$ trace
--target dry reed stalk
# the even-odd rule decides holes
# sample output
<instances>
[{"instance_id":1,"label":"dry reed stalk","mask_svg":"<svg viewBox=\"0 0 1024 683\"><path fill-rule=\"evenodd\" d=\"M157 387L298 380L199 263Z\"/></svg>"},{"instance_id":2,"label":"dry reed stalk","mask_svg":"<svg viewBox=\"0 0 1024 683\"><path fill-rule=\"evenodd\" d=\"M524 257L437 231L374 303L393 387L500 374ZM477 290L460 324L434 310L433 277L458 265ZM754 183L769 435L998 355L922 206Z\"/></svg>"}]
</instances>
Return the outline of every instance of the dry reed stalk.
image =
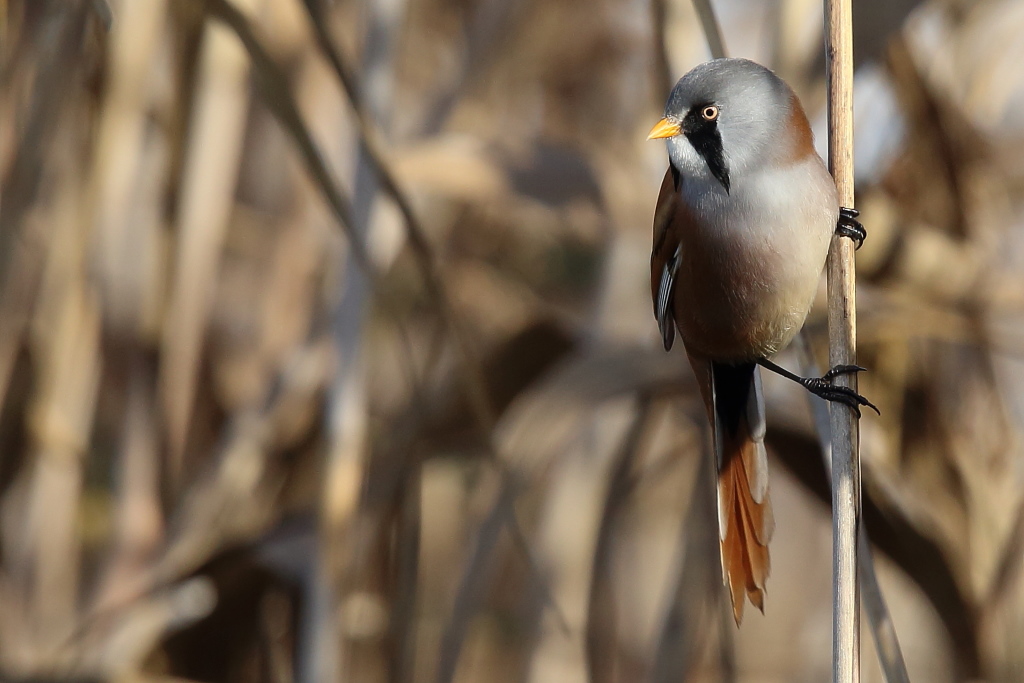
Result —
<instances>
[{"instance_id":1,"label":"dry reed stalk","mask_svg":"<svg viewBox=\"0 0 1024 683\"><path fill-rule=\"evenodd\" d=\"M106 0L91 0L90 7L105 30L110 31L113 25L114 17L113 13Z\"/></svg>"},{"instance_id":2,"label":"dry reed stalk","mask_svg":"<svg viewBox=\"0 0 1024 683\"><path fill-rule=\"evenodd\" d=\"M811 61L817 59L817 47L823 28L817 23L817 30L813 33L807 30L807 18L812 15L817 4L817 0L782 0L774 13L772 68L794 88L806 107L810 104L805 97L805 91L808 84L806 76Z\"/></svg>"},{"instance_id":3,"label":"dry reed stalk","mask_svg":"<svg viewBox=\"0 0 1024 683\"><path fill-rule=\"evenodd\" d=\"M833 528L833 683L857 683L860 679L860 613L858 571L858 532L861 508L858 416L845 406L831 405ZM850 0L825 0L829 167L837 187L840 206L852 207L854 201L852 11ZM853 241L834 235L827 262L830 365L853 365L856 360L856 331L854 246ZM856 374L838 377L839 384L857 390Z\"/></svg>"},{"instance_id":4,"label":"dry reed stalk","mask_svg":"<svg viewBox=\"0 0 1024 683\"><path fill-rule=\"evenodd\" d=\"M41 175L36 171L48 162L56 131L70 106L70 94L81 72L78 67L86 15L82 7L69 5L68 10L44 15L52 40L44 56L39 59L30 106L24 114L27 125L17 138L0 139L0 161L8 164L0 176L0 282L3 288L0 298L0 314L4 323L0 328L0 408L6 398L10 378L40 284L42 266L50 233L48 222L26 219L39 196ZM17 99L0 92L0 120L15 121L19 118L12 104ZM16 54L6 55L7 46L0 46L4 71L12 67L6 63L16 61ZM1 88L11 84L0 83Z\"/></svg>"},{"instance_id":5,"label":"dry reed stalk","mask_svg":"<svg viewBox=\"0 0 1024 683\"><path fill-rule=\"evenodd\" d=\"M552 464L546 499L543 503L545 523L538 532L537 545L550 591L561 610L544 610L538 632L540 639L529 665L529 681L556 680L566 660L573 662L578 671L586 670L585 652L575 646L576 633L585 633L593 566L593 554L596 549L603 515L600 507L619 451L633 429L639 404L635 394L601 402L589 410L578 425L578 430L570 445ZM568 619L568 630L561 619Z\"/></svg>"},{"instance_id":6,"label":"dry reed stalk","mask_svg":"<svg viewBox=\"0 0 1024 683\"><path fill-rule=\"evenodd\" d=\"M54 653L73 628L81 582L82 543L78 516L102 363L99 352L100 324L98 300L88 278L86 263L87 246L81 230L85 196L82 179L69 172L80 160L78 130L64 124L77 109L67 94L56 99L64 105L34 121L31 128L47 139L24 139L23 144L39 144L34 163L65 167L52 178L66 189L43 213L37 208L5 217L16 234L49 232L44 241L62 245L41 255L38 290L30 315L31 323L23 342L40 365L24 418L28 455L19 474L24 493L4 503L4 544L12 550L6 561L11 584L20 594L16 600L28 609L20 629L25 645L17 654L21 665L36 666L42 661L59 659ZM53 66L66 74L57 80L41 79L39 86L72 88L83 71L75 67L84 16L78 7L54 22L59 42L55 47ZM16 197L27 210L37 197ZM35 181L16 185L44 187L40 173ZM51 93L39 93L40 101L56 97ZM4 275L17 275L18 268L11 268ZM35 168L20 169L35 176ZM23 220L40 225L19 225ZM29 279L36 279L32 273L22 272Z\"/></svg>"},{"instance_id":7,"label":"dry reed stalk","mask_svg":"<svg viewBox=\"0 0 1024 683\"><path fill-rule=\"evenodd\" d=\"M718 665L723 683L732 683L736 680L734 648L731 643L733 622L728 601L722 588L720 567L714 559L719 551L717 528L712 522L717 514L716 488L717 474L713 458L707 457L702 445L710 440L708 433L700 433L696 427L705 416L698 414L693 426L701 438L693 446L699 461L692 476L693 483L683 523L680 528L681 534L678 552L681 556L680 566L669 593L669 605L651 665L651 683L668 683L674 681L700 679L702 660L716 643Z\"/></svg>"},{"instance_id":8,"label":"dry reed stalk","mask_svg":"<svg viewBox=\"0 0 1024 683\"><path fill-rule=\"evenodd\" d=\"M109 75L109 85L102 100L90 177L90 194L93 205L94 254L92 258L104 304L104 322L126 336L153 334L157 326L154 315L147 309L147 296L156 289L159 234L162 222L158 209L166 178L166 150L149 127L154 97L154 73L160 70L159 58L168 9L166 0L153 0L145 3L127 3L119 13L119 27L110 35L106 69Z\"/></svg>"},{"instance_id":9,"label":"dry reed stalk","mask_svg":"<svg viewBox=\"0 0 1024 683\"><path fill-rule=\"evenodd\" d=\"M85 458L88 448L101 369L99 350L100 322L98 302L84 275L81 244L70 247L63 258L52 252L49 266L50 294L42 304L53 330L52 336L40 337L37 348L46 371L39 384L30 416L35 455L26 517L33 557L30 561L33 619L38 645L44 649L52 647L69 633L74 622L78 598L81 540L77 527L78 507L82 494ZM77 228L76 212L70 212L61 217L69 224L59 234L69 238Z\"/></svg>"},{"instance_id":10,"label":"dry reed stalk","mask_svg":"<svg viewBox=\"0 0 1024 683\"><path fill-rule=\"evenodd\" d=\"M585 647L589 679L592 683L605 683L615 680L615 649L619 617L614 592L613 553L616 527L627 507L630 494L636 482L631 472L638 457L647 445L647 434L651 431L653 398L642 394L631 426L624 436L609 472L609 481L602 505L602 512L594 548L586 618Z\"/></svg>"},{"instance_id":11,"label":"dry reed stalk","mask_svg":"<svg viewBox=\"0 0 1024 683\"><path fill-rule=\"evenodd\" d=\"M717 59L726 57L727 53L720 25L715 14L711 0L694 0L694 5L702 26L708 46L713 58Z\"/></svg>"},{"instance_id":12,"label":"dry reed stalk","mask_svg":"<svg viewBox=\"0 0 1024 683\"><path fill-rule=\"evenodd\" d=\"M91 264L95 272L104 321L111 335L136 341L155 334L156 318L149 306L157 279L161 220L158 210L166 176L161 168L167 159L158 137L148 132L147 123L153 96L151 85L168 10L165 0L142 3L127 3L118 11L118 30L111 32L105 61L109 84L101 101L88 187L92 207ZM139 353L131 352L106 369L104 374L117 374L126 379L126 408L119 446L119 469L115 489L114 546L87 604L86 613L124 606L133 598L132 590L163 537L165 520L160 505L160 429L155 419L156 407L153 398L157 377ZM94 12L107 5L98 0L92 3Z\"/></svg>"},{"instance_id":13,"label":"dry reed stalk","mask_svg":"<svg viewBox=\"0 0 1024 683\"><path fill-rule=\"evenodd\" d=\"M504 477L490 509L478 528L464 564L449 617L445 621L444 630L438 650L438 658L434 683L451 683L455 678L464 643L470 630L471 621L485 598L485 591L496 569L496 547L504 530L509 526L514 515L514 499L520 487L508 477Z\"/></svg>"},{"instance_id":14,"label":"dry reed stalk","mask_svg":"<svg viewBox=\"0 0 1024 683\"><path fill-rule=\"evenodd\" d=\"M899 640L877 576L872 546L865 527L861 525L859 529L859 580L863 593L864 607L868 615L870 627L883 674L887 683L909 683L909 677ZM830 481L832 480L831 433L829 409L825 402L808 394L808 401L819 442L824 466ZM815 365L805 334L801 333L796 340L803 374L817 377L820 373Z\"/></svg>"},{"instance_id":15,"label":"dry reed stalk","mask_svg":"<svg viewBox=\"0 0 1024 683\"><path fill-rule=\"evenodd\" d=\"M496 419L493 408L488 398L479 356L473 343L469 338L466 326L454 308L447 284L436 262L436 257L421 220L413 209L408 193L399 183L385 154L379 127L370 115L365 96L343 54L333 42L326 28L327 23L316 2L307 0L306 4L319 45L343 88L358 122L359 140L361 154L376 176L381 190L392 200L402 217L405 236L430 300L461 357L459 376L480 432L489 439ZM224 0L206 0L217 5L230 5Z\"/></svg>"},{"instance_id":16,"label":"dry reed stalk","mask_svg":"<svg viewBox=\"0 0 1024 683\"><path fill-rule=\"evenodd\" d=\"M489 437L494 424L494 412L489 400L478 355L463 322L456 312L424 227L414 211L408 194L398 182L384 155L377 124L367 116L365 100L344 57L325 30L326 20L312 2L307 5L318 43L344 89L356 119L360 148L376 174L382 192L390 198L402 216L407 241L430 300L461 356L459 377L472 407L472 415L480 432ZM381 275L377 272L363 237L355 230L352 203L335 180L298 109L286 75L273 58L245 16L228 0L202 0L202 4L211 15L224 22L236 33L248 52L265 103L293 141L317 187L323 195L346 238L354 260L368 275L370 286L375 291L381 291ZM384 311L401 327L400 337L404 340L404 324L388 300L379 301Z\"/></svg>"},{"instance_id":17,"label":"dry reed stalk","mask_svg":"<svg viewBox=\"0 0 1024 683\"><path fill-rule=\"evenodd\" d=\"M206 39L203 44L181 199L180 237L167 319L164 330L160 384L169 440L169 484L174 492L182 485L184 455L199 373L202 344L212 306L218 266L225 236L233 205L233 194L239 173L246 116L249 108L249 61L242 46L229 29L213 23L206 25ZM242 3L245 10L253 10L261 5L259 0Z\"/></svg>"},{"instance_id":18,"label":"dry reed stalk","mask_svg":"<svg viewBox=\"0 0 1024 683\"><path fill-rule=\"evenodd\" d=\"M115 544L96 591L93 609L100 610L127 603L132 597L131 591L139 576L143 574L164 537L165 523L159 503L160 471L159 448L159 432L154 419L156 412L152 398L155 385L155 373L144 367L144 360L136 356L132 359L127 398L127 407L119 449L120 469L116 487Z\"/></svg>"},{"instance_id":19,"label":"dry reed stalk","mask_svg":"<svg viewBox=\"0 0 1024 683\"><path fill-rule=\"evenodd\" d=\"M354 529L365 522L366 513L359 489L366 478L371 446L368 431L366 322L373 295L371 277L359 267L351 250L347 256L340 296L331 314L331 335L339 367L327 400L326 431L330 441L326 455L321 506L320 553L317 580L331 582L319 590L331 595L332 610L320 611L318 629L333 634L338 626L325 622L336 620L341 608L366 588L365 567L368 563L348 550L354 543ZM400 2L382 2L369 5L363 13L365 40L361 72L356 77L367 97L364 125L370 121L380 126L391 104L393 84L392 61L394 30L399 24ZM306 672L315 672L318 681L359 676L354 641L350 633L342 632L319 642L320 647L307 652ZM374 225L374 209L379 192L377 176L365 146L360 146L355 158L352 215L352 229L368 244ZM327 42L329 19L325 13L315 22ZM376 656L382 661L387 659L377 639ZM392 628L403 626L407 619L392 622ZM397 670L405 658L388 665ZM419 479L414 479L417 495Z\"/></svg>"}]
</instances>

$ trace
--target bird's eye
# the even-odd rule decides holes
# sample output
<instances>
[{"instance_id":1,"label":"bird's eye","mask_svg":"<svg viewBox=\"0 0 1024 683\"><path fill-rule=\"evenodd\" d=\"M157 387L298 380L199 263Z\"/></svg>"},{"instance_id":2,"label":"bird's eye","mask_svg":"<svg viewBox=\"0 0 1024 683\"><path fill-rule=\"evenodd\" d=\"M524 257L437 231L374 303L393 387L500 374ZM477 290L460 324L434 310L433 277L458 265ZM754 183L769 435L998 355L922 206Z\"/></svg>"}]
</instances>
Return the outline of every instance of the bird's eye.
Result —
<instances>
[{"instance_id":1,"label":"bird's eye","mask_svg":"<svg viewBox=\"0 0 1024 683\"><path fill-rule=\"evenodd\" d=\"M719 115L719 107L712 105L708 105L702 109L701 113L703 118L708 121L713 121L717 119Z\"/></svg>"}]
</instances>

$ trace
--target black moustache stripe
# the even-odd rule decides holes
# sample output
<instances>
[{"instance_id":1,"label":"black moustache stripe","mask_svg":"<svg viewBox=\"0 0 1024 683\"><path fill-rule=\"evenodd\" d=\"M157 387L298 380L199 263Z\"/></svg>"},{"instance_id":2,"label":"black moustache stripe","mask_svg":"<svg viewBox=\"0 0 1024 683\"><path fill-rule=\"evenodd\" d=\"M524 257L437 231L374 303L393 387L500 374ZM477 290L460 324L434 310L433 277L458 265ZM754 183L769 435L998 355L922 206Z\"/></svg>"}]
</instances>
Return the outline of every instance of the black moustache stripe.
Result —
<instances>
[{"instance_id":1,"label":"black moustache stripe","mask_svg":"<svg viewBox=\"0 0 1024 683\"><path fill-rule=\"evenodd\" d=\"M706 105L700 105L691 109L684 118L683 129L688 139L694 148L704 160L713 176L719 181L728 193L730 189L730 180L729 171L725 160L722 139L716 122L704 119L700 112L704 109Z\"/></svg>"}]
</instances>

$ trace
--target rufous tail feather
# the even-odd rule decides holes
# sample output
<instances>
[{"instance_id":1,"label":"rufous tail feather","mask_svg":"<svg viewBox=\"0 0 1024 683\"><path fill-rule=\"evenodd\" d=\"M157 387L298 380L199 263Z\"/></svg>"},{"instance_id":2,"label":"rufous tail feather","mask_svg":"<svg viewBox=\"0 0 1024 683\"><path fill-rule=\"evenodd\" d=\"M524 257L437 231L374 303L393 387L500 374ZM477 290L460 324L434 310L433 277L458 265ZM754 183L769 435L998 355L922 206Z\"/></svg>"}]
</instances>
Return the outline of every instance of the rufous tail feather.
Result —
<instances>
[{"instance_id":1,"label":"rufous tail feather","mask_svg":"<svg viewBox=\"0 0 1024 683\"><path fill-rule=\"evenodd\" d=\"M725 366L715 363L712 370L714 390L715 447L718 467L719 524L721 556L724 583L729 587L734 617L738 625L742 620L745 598L763 612L766 582L770 573L769 542L775 525L768 493L767 458L764 443L764 419L763 400L757 368L751 365Z\"/></svg>"}]
</instances>

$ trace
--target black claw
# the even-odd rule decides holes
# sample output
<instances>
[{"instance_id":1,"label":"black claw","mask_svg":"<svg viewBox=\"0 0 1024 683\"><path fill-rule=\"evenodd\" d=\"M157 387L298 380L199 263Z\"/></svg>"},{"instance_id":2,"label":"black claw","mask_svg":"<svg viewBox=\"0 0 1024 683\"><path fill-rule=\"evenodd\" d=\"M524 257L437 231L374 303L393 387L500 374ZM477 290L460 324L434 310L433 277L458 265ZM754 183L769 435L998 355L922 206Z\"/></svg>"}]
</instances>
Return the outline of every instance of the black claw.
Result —
<instances>
[{"instance_id":1,"label":"black claw","mask_svg":"<svg viewBox=\"0 0 1024 683\"><path fill-rule=\"evenodd\" d=\"M803 378L800 383L810 392L827 401L841 403L848 406L856 412L859 419L862 414L859 406L867 406L880 415L879 409L872 403L864 397L848 387L837 386L832 383L833 379L840 375L860 372L866 369L855 365L837 365L820 378Z\"/></svg>"},{"instance_id":2,"label":"black claw","mask_svg":"<svg viewBox=\"0 0 1024 683\"><path fill-rule=\"evenodd\" d=\"M859 250L867 236L867 232L861 223L856 220L859 215L859 211L852 208L841 207L839 213L839 217L836 228L836 233L854 240L856 244L855 248Z\"/></svg>"},{"instance_id":3,"label":"black claw","mask_svg":"<svg viewBox=\"0 0 1024 683\"><path fill-rule=\"evenodd\" d=\"M845 374L852 374L868 370L862 366L854 365L837 365L828 371L821 379L828 381L838 376Z\"/></svg>"}]
</instances>

